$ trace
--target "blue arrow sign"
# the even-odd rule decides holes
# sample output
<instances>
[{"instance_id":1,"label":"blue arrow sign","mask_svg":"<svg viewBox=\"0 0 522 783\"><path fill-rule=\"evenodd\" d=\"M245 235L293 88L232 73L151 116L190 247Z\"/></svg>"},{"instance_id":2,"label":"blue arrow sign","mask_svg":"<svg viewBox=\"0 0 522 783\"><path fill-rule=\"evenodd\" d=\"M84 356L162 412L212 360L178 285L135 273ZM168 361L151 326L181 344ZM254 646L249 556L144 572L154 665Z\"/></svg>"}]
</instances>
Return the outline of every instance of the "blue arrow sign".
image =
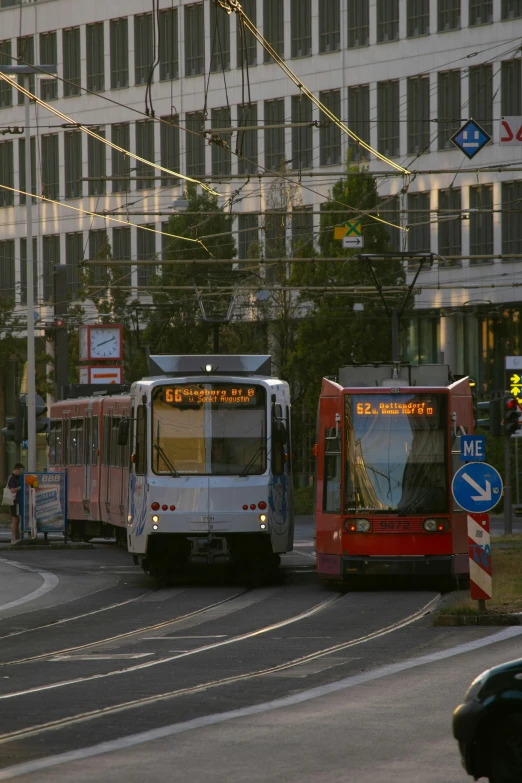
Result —
<instances>
[{"instance_id":1,"label":"blue arrow sign","mask_svg":"<svg viewBox=\"0 0 522 783\"><path fill-rule=\"evenodd\" d=\"M491 139L491 136L478 125L474 120L470 119L451 137L451 141L458 148L471 160Z\"/></svg>"},{"instance_id":2,"label":"blue arrow sign","mask_svg":"<svg viewBox=\"0 0 522 783\"><path fill-rule=\"evenodd\" d=\"M502 480L498 472L491 465L481 462L474 462L461 467L455 474L452 484L452 493L455 500L462 509L471 513L485 513L492 509L500 500L503 488Z\"/></svg>"}]
</instances>

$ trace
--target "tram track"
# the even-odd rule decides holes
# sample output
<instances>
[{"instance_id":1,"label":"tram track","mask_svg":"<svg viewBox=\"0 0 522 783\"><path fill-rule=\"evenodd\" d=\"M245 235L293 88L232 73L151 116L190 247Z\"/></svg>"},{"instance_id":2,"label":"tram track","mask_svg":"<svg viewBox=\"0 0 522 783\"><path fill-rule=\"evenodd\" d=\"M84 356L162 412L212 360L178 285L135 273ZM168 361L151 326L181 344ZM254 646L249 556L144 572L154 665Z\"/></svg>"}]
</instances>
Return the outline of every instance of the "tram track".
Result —
<instances>
[{"instance_id":1,"label":"tram track","mask_svg":"<svg viewBox=\"0 0 522 783\"><path fill-rule=\"evenodd\" d=\"M0 744L33 737L47 732L70 728L72 726L184 696L198 694L215 688L231 685L284 671L375 640L404 628L420 620L432 611L440 601L439 594L420 609L408 616L391 624L359 637L333 645L270 667L209 681L185 688L181 688L89 711L5 733L0 735ZM107 674L98 675L20 692L0 696L0 701L23 696L66 685L86 682L115 674L122 674L146 668L210 650L229 644L243 641L307 617L330 605L340 598L340 596L315 606L305 612L283 621L222 642L206 645L199 648L153 662L149 662Z\"/></svg>"}]
</instances>

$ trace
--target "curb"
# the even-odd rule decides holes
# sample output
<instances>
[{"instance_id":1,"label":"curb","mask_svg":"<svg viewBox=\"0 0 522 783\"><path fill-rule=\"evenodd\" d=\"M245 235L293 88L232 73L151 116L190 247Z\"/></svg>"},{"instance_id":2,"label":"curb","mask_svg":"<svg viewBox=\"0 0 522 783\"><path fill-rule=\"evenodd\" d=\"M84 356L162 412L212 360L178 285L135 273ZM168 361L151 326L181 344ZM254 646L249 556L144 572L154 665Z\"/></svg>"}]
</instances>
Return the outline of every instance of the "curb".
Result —
<instances>
[{"instance_id":1,"label":"curb","mask_svg":"<svg viewBox=\"0 0 522 783\"><path fill-rule=\"evenodd\" d=\"M50 543L45 545L40 543L36 544L20 544L12 545L6 542L7 543L0 543L0 551L9 551L13 552L18 551L36 551L59 550L68 550L91 549L95 548L94 544L79 542L81 543Z\"/></svg>"},{"instance_id":2,"label":"curb","mask_svg":"<svg viewBox=\"0 0 522 783\"><path fill-rule=\"evenodd\" d=\"M519 615L511 614L493 614L459 615L444 615L434 618L433 622L433 626L513 626L522 624L522 619Z\"/></svg>"}]
</instances>

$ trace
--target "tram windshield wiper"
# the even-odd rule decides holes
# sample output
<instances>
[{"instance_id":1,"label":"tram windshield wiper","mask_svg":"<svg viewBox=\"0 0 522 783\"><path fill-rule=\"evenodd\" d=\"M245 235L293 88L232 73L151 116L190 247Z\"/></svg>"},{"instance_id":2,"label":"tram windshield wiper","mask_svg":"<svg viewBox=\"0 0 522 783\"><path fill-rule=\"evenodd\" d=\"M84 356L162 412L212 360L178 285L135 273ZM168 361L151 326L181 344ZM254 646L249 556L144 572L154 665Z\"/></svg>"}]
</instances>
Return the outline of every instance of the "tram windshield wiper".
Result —
<instances>
[{"instance_id":1,"label":"tram windshield wiper","mask_svg":"<svg viewBox=\"0 0 522 783\"><path fill-rule=\"evenodd\" d=\"M246 477L249 473L250 469L262 452L264 447L264 443L261 443L247 464L239 475L239 477Z\"/></svg>"},{"instance_id":2,"label":"tram windshield wiper","mask_svg":"<svg viewBox=\"0 0 522 783\"><path fill-rule=\"evenodd\" d=\"M157 451L158 455L163 459L169 470L172 477L179 477L179 474L175 468L166 454L162 447L157 444L153 444L153 448ZM157 469L159 466L157 463Z\"/></svg>"}]
</instances>

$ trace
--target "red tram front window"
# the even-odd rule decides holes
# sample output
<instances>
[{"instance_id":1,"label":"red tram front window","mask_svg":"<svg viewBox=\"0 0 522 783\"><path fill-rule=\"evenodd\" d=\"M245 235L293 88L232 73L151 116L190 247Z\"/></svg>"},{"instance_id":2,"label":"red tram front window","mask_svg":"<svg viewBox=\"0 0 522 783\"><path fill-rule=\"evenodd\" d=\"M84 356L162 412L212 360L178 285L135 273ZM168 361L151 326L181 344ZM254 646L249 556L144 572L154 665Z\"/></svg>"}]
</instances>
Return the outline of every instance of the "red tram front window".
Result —
<instances>
[{"instance_id":1,"label":"red tram front window","mask_svg":"<svg viewBox=\"0 0 522 783\"><path fill-rule=\"evenodd\" d=\"M346 395L345 404L345 513L377 513L422 514L444 513L449 511L449 500L447 471L447 397L442 394L393 394Z\"/></svg>"}]
</instances>

